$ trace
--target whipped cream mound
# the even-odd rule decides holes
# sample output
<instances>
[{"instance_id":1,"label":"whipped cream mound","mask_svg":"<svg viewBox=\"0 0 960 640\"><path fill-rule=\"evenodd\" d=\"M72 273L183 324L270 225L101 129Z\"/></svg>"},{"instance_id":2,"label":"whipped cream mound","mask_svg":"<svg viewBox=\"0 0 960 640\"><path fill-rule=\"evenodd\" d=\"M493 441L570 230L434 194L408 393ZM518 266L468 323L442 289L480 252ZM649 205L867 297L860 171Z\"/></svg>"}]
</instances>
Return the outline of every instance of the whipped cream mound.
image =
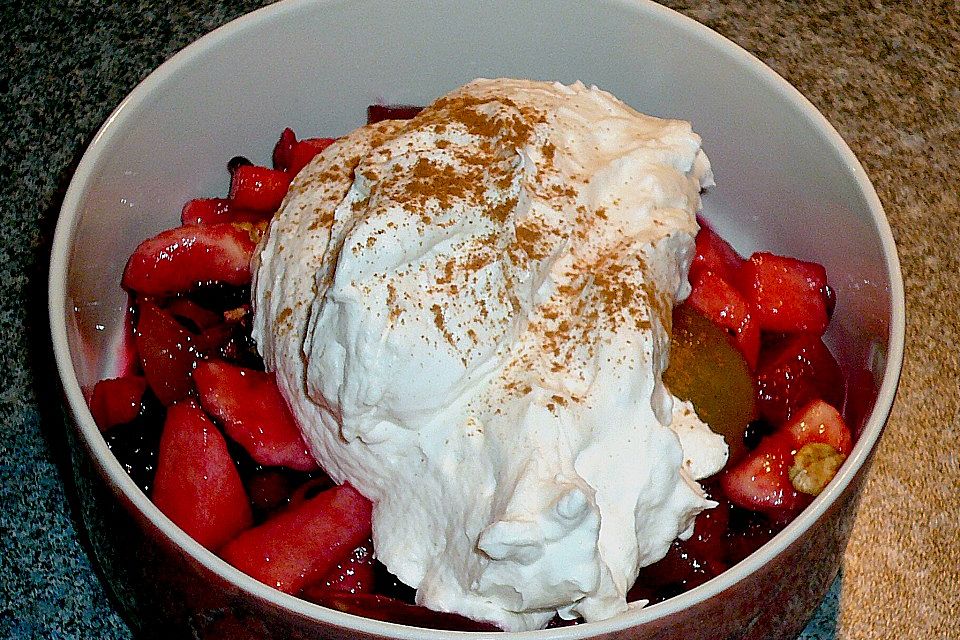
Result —
<instances>
[{"instance_id":1,"label":"whipped cream mound","mask_svg":"<svg viewBox=\"0 0 960 640\"><path fill-rule=\"evenodd\" d=\"M349 482L374 502L373 533L377 557L404 582L417 588L417 603L517 630L541 629L554 615L602 620L627 610L625 597L641 567L662 559L673 539L690 535L696 514L713 506L695 481L718 471L726 461L726 444L662 386L660 373L667 367L672 306L690 292L686 277L692 259L700 188L713 183L709 163L688 123L644 116L597 88L508 79L481 79L440 98L411 121L389 121L362 127L331 145L298 175L254 257L254 336L317 459L337 482Z\"/></svg>"}]
</instances>

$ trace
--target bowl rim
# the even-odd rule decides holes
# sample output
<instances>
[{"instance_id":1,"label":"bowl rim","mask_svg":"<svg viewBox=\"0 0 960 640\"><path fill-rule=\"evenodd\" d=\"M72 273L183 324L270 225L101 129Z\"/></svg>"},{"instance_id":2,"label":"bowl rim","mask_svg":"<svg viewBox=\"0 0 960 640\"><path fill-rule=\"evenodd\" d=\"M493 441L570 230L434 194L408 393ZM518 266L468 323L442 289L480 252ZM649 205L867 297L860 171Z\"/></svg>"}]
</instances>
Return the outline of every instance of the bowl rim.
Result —
<instances>
[{"instance_id":1,"label":"bowl rim","mask_svg":"<svg viewBox=\"0 0 960 640\"><path fill-rule=\"evenodd\" d=\"M63 200L51 250L48 311L55 361L73 422L98 472L127 503L137 510L165 538L210 573L254 597L291 614L366 634L408 640L464 638L468 632L433 630L365 618L323 607L275 590L236 569L192 539L163 514L136 485L109 450L92 417L72 364L67 335L67 271L84 195L107 144L132 111L166 81L206 53L234 37L285 14L336 3L343 0L283 0L230 21L185 47L149 74L115 108L93 138L76 169ZM846 165L868 205L881 246L890 288L891 313L885 367L876 402L852 453L830 485L795 520L753 554L703 585L653 606L633 608L614 618L570 627L513 633L516 638L571 640L627 629L677 613L719 594L757 570L800 538L836 501L870 457L892 409L902 367L905 335L905 306L902 276L894 239L881 203L862 165L834 127L796 88L745 49L691 18L648 0L605 0L652 19L669 22L671 26L724 50L801 111ZM505 638L503 632L469 633L470 638Z\"/></svg>"}]
</instances>

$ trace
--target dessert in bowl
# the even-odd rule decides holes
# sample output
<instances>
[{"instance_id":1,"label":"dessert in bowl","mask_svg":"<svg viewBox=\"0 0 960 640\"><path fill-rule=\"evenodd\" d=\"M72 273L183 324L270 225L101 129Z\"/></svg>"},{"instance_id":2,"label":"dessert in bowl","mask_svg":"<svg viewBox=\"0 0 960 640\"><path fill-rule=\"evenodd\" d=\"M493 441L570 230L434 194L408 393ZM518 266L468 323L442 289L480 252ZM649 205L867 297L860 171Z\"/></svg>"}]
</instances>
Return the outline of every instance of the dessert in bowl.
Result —
<instances>
[{"instance_id":1,"label":"dessert in bowl","mask_svg":"<svg viewBox=\"0 0 960 640\"><path fill-rule=\"evenodd\" d=\"M730 170L734 174L745 169L756 169L756 177L744 179L748 182L759 180L759 186L736 183L726 195L735 194L736 207L725 208L723 197L708 201L713 193L706 195L704 209L712 224L721 229L733 229L732 222L740 216L763 218L763 224L755 223L743 228L740 234L724 233L743 254L762 247L824 262L837 289L839 303L834 317L833 334L827 334L849 371L862 369L866 363L889 368L891 361L873 355L876 363L869 363L870 350L877 351L871 340L893 354L895 366L897 358L896 314L892 309L891 296L895 299L898 292L895 262L891 262L890 247L882 241L890 239L875 229L878 225L882 231L882 221L875 201L871 201L868 183L854 180L848 185L841 178L848 178L849 174L839 174L831 181L829 175L820 177L823 189L817 192L815 200L804 200L788 181L770 182L771 178L756 166L756 155L774 152L762 144L767 139L738 138L752 152L741 159L735 154L740 149L727 138L725 145L720 131L714 131L720 138L716 148L721 158L737 158ZM170 207L175 213L188 198L212 194L218 190L213 184L200 185L194 182L207 168L222 165L222 158L261 147L268 150L273 142L253 143L249 140L230 142L219 138L235 136L236 114L227 114L228 126L220 119L224 115L211 112L199 120L203 125L197 131L202 131L209 145L199 145L193 138L196 131L180 131L181 138L166 140L154 150L161 155L168 148L171 155L153 167L130 165L131 159L120 153L125 145L130 145L130 152L142 144L154 125L128 128L138 120L133 117L139 108L155 108L151 99L146 101L135 92L97 139L90 154L78 170L78 175L65 203L65 210L82 205L83 216L74 213L71 222L63 224L57 248L62 251L63 237L74 233L73 268L70 271L73 306L93 313L70 314L75 331L70 341L61 344L65 350L69 344L74 348L74 387L81 379L88 388L99 378L112 377L118 373L115 363L108 362L119 351L116 344L126 333L122 324L122 311L127 304L116 284L127 256L142 239L174 225L175 218L162 221L154 217L134 220L131 216L120 217L127 223L138 223L131 226L129 243L125 248L113 247L104 251L104 265L114 265L117 276L113 282L114 289L97 280L93 273L83 274L75 267L88 262L92 255L82 253L81 246L94 253L104 247L94 242L83 243L84 232L103 235L93 229L107 222L92 211L101 205L105 211L112 209L111 202L120 201L112 197L122 192L125 202L140 202L155 215L159 208ZM180 558L176 572L167 567L166 575L153 578L178 583L177 590L167 590L166 601L155 603L168 609L177 608L180 616L187 618L195 628L216 628L219 625L229 624L230 619L248 620L250 627L262 627L259 632L262 635L272 633L280 637L294 633L297 628L303 633L333 633L338 627L377 635L421 634L412 628L357 619L292 599L255 583L227 566L173 528L132 484L118 473L119 465L105 451L101 437L95 428L90 433L84 432L84 443L103 449L92 458L110 474L110 491L135 508L130 511L138 527L149 532L145 537L148 544L160 549L152 555L142 554L142 568L145 573L158 570L150 566L151 557L162 558L164 553L172 553ZM631 612L602 622L591 623L562 632L576 638L577 635L597 635L625 627L644 629L637 624L646 624L652 634L659 625L671 625L682 633L684 622L675 617L691 611L690 607L708 608L740 602L744 615L751 616L765 607L749 592L750 579L757 580L764 571L772 571L771 556L784 562L795 559L794 554L815 551L798 544L820 526L830 528L826 519L848 515L842 508L846 501L837 502L838 495L850 491L850 496L855 494L856 483L850 483L860 472L870 444L864 448L864 442L877 438L883 416L872 418L877 429L872 435L868 431L861 433L858 443L860 453L856 449L837 478L816 502L760 553L715 580L676 599L671 599L663 604ZM317 24L338 17L337 11L368 12L372 6L362 3L349 5L325 5L322 13L316 7L297 3L276 7L248 18L207 40L207 48L193 48L171 62L167 69L174 69L172 75L162 70L152 79L164 86L151 88L149 79L141 93L159 96L160 107L180 94L172 88L190 89L211 81L210 69L215 67L218 59L222 63L228 46L231 64L250 64L253 61L244 57L243 47L251 38L259 39L271 29L283 27L288 42L284 46L303 45L297 42L294 24L301 25L305 30L302 37L309 42L310 27L317 29ZM839 252L831 257L830 252L821 247L812 251L814 237L806 240L810 245L804 246L802 241L792 246L784 243L784 238L763 237L772 228L785 224L781 218L766 219L770 216L769 202L776 201L794 211L810 210L815 205L823 225L841 224L830 215L822 213L828 209L843 219L843 226L864 235L872 229L877 239L871 253L861 242L857 246L862 258L856 265L845 264L839 257L853 247L840 247ZM776 583L781 590L798 584L817 584L808 591L792 594L793 599L779 608L788 617L763 622L774 625L800 624L835 569L843 539L843 530L830 533L836 540L819 538L816 550L819 563L808 566L802 576L796 570L783 570ZM646 24L644 33L659 33L672 28L678 37L684 36L697 42L703 39L736 60L738 55L748 78L758 67L751 67L748 56L699 28L657 7L612 5L609 10L626 12L620 16L625 19L627 16ZM450 76L460 81L445 86L430 85L425 78L408 77L408 81L417 84L417 93L388 92L389 83L376 87L369 83L380 71L377 65L370 67L371 77L357 78L351 87L355 91L354 98L347 97L345 91L338 92L345 112L360 98L361 104L378 99L392 102L424 103L476 74L463 75L461 71L451 70ZM258 88L250 86L237 95L264 95L266 86L274 85L283 99L274 102L275 108L288 108L304 101L308 94L324 93L323 87L336 86L337 77L309 76L317 70L310 66L293 64L301 75L294 84L313 83L314 89L297 94L283 87L289 70L276 69L273 77ZM793 156L798 168L806 161L822 167L825 160L832 160L836 166L851 166L855 162L836 137L828 137L829 128L813 114L806 130L799 133L808 135L812 131L825 136L824 146L817 155L808 143L804 146L804 135L789 138L797 141L796 154ZM313 112L330 108L329 103L313 100L310 107L298 115L280 114L284 118L275 131L288 123L299 129L323 134L343 134L353 126L338 127L334 118L322 127L308 124ZM426 7L407 7L392 25L416 25L429 29L439 29L443 11L454 10L445 5L431 7L431 12L438 12L430 21L416 13ZM627 102L665 116L688 115L702 134L703 129L698 122L710 121L708 108L701 117L692 116L689 104L642 105L642 91L633 95L641 104ZM775 77L767 78L769 87L760 82L757 91L771 95L770 98L783 100L785 107L810 109L794 94L790 94ZM250 112L241 119L250 124L249 137L255 138L265 129L270 129L278 115L268 115L252 102ZM852 276L854 281L885 282L875 299L844 299ZM174 159L194 155L182 151L196 149L202 157L194 167L183 167L183 176L166 164ZM728 634L742 625L744 618L728 614L710 634ZM514 69L511 75L542 76L550 73L548 52L545 51L542 69ZM171 117L182 129L194 127L192 118L185 120L182 113L176 117L166 109L154 112L159 118ZM64 330L62 338L66 340L65 309L60 306L60 315L52 310L55 331ZM593 83L596 76L603 75L599 69L574 69L574 74ZM513 65L492 49L485 54L490 56L491 67ZM75 406L81 426L92 427L84 403ZM149 597L149 587L123 591L142 600ZM782 142L789 130L770 130L771 124L762 120L770 133ZM91 322L113 327L113 331L98 331L84 328ZM577 7L558 8L558 16L575 17ZM113 301L115 304L111 317L94 317ZM712 143L706 134L708 148L718 172L720 166ZM55 301L58 294L64 294L63 282L53 282L52 292ZM436 46L436 40L411 36L411 42L424 42L424 46ZM892 397L892 385L896 382L888 377L878 377ZM861 207L861 216L846 220L851 208ZM687 96L694 104L706 104L706 96ZM481 18L466 11L461 17L468 23ZM647 69L658 68L656 55L647 60ZM213 582L217 588L197 588L198 579L201 584ZM858 327L851 314L858 321L869 318L871 322ZM90 340L99 336L107 338L99 346ZM225 82L230 85L241 79L240 76L231 76ZM69 396L72 386L68 375L64 381ZM124 178L140 182L136 185L122 185ZM870 269L871 260L875 271L855 273L858 269ZM111 167L119 174L106 179ZM206 146L217 147L212 158ZM520 6L515 17L527 15ZM146 163L153 164L159 159L155 154ZM91 511L91 517L103 515L102 511ZM500 20L503 13L483 17L489 20L494 15ZM678 96L663 96L668 103ZM96 308L83 301L98 301ZM735 85L736 73L727 79ZM568 77L570 70L554 77ZM55 257L54 279L59 266ZM891 287L892 293L882 291L884 286ZM336 68L335 56L328 63ZM179 604L175 596L182 593L183 597ZM658 93L673 93L668 87ZM575 21L568 28L576 32ZM773 554L763 560L764 551ZM506 34L512 30L502 23ZM402 67L402 59L392 59ZM893 280L883 280L893 272ZM425 89L437 89L428 95ZM755 629L777 627L752 626ZM695 87L687 87L685 90L693 92ZM801 239L803 229L796 230ZM722 188L716 190L716 195L721 195ZM116 549L115 554L122 554L122 549ZM362 112L362 107L356 108L355 113ZM805 160L805 152L813 155ZM651 75L653 85L659 84ZM100 550L105 557L111 553ZM737 599L738 590L745 589ZM864 340L864 335L870 335L870 340ZM100 205L93 205L101 197ZM78 451L78 458L82 457L82 450ZM721 129L716 123L712 129ZM750 202L758 203L753 209ZM882 376L886 370L876 372ZM371 96L368 91L378 91Z\"/></svg>"}]
</instances>

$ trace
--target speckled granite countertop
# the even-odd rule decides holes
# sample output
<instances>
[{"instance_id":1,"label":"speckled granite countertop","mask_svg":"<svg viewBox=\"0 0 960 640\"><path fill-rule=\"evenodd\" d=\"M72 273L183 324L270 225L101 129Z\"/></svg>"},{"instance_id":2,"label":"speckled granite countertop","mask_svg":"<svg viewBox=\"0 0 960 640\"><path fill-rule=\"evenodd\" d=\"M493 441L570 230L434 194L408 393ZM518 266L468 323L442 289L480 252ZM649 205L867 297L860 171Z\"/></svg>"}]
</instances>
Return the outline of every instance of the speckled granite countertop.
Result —
<instances>
[{"instance_id":1,"label":"speckled granite countertop","mask_svg":"<svg viewBox=\"0 0 960 640\"><path fill-rule=\"evenodd\" d=\"M960 311L960 186L960 4L956 2L757 2L734 0L666 3L743 45L800 89L833 123L863 162L883 201L901 254L908 302L908 343L900 394L867 487L842 573L805 632L803 639L960 638L960 527ZM0 110L5 132L0 154L0 287L0 376L0 638L127 638L131 635L109 600L79 540L64 468L63 423L48 346L45 276L48 248L64 188L86 144L111 110L150 70L201 34L264 3L253 0L176 2L146 0L112 3L96 1L5 3L0 8Z\"/></svg>"}]
</instances>

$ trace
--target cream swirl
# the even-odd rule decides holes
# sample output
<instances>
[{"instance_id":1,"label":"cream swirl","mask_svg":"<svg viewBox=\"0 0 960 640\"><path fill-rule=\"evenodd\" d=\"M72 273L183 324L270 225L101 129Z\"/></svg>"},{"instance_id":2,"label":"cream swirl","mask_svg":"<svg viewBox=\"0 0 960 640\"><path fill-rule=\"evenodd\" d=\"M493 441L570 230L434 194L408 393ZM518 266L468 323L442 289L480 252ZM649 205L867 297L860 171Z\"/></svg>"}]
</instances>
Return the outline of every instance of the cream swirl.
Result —
<instances>
[{"instance_id":1,"label":"cream swirl","mask_svg":"<svg viewBox=\"0 0 960 640\"><path fill-rule=\"evenodd\" d=\"M361 128L333 144L298 176L255 256L254 336L313 452L336 481L349 481L374 502L374 544L378 558L405 583L418 588L417 602L519 630L540 628L556 613L598 620L626 610L625 595L641 567L660 559L677 536L688 535L696 514L710 506L695 481L721 467L727 454L722 439L685 411L680 438L670 427L674 401L659 379L668 359L671 306L690 292L685 278L693 253L700 188L712 182L709 164L689 123L644 116L597 88L505 79L474 81L437 101L409 122L389 121Z\"/></svg>"}]
</instances>

